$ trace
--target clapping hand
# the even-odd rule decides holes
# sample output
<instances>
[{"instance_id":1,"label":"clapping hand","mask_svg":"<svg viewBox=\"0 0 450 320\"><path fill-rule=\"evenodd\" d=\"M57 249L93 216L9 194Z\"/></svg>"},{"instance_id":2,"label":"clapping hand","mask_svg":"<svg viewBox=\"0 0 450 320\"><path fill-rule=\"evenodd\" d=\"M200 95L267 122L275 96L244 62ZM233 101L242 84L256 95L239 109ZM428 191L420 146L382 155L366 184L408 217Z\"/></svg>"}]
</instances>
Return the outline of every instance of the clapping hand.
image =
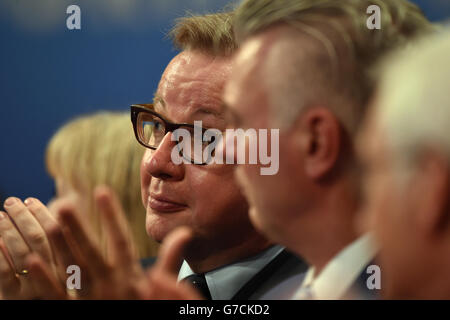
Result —
<instances>
[{"instance_id":1,"label":"clapping hand","mask_svg":"<svg viewBox=\"0 0 450 320\"><path fill-rule=\"evenodd\" d=\"M104 186L95 191L95 199L101 215L100 220L104 227L108 245L108 257L104 256L99 248L98 241L90 231L88 226L83 223L71 202L60 203L57 212L57 219L50 220L51 215L46 210L45 228L41 225L47 243L53 250L31 249L22 254L21 266L29 273L18 277L14 274L7 280L14 281L21 281L23 289L14 291L1 289L5 298L71 299L75 298L82 299L201 299L200 294L187 283L177 283L177 276L186 244L191 240L192 235L188 228L182 227L169 234L160 248L159 258L154 267L145 272L142 268L134 252L129 229L120 205L114 193ZM67 290L64 275L67 279L66 268L70 265L77 265L81 273L81 289ZM14 257L15 248L9 244L7 252L0 263L2 269L7 265L11 270L11 264L7 262L9 256ZM0 283L8 287L8 282L3 280L3 270ZM51 255L50 258L40 253L49 251ZM42 211L44 206L39 202ZM24 295L24 288L28 293Z\"/></svg>"}]
</instances>

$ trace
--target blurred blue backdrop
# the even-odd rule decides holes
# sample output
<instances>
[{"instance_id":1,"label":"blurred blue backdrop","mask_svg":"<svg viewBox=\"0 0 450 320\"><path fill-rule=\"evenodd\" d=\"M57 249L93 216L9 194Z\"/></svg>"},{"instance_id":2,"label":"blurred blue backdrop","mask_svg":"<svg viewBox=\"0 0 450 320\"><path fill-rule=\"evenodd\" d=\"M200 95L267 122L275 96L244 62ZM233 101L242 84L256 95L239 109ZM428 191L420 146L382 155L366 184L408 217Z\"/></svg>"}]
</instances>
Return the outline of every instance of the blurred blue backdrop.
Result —
<instances>
[{"instance_id":1,"label":"blurred blue backdrop","mask_svg":"<svg viewBox=\"0 0 450 320\"><path fill-rule=\"evenodd\" d=\"M229 0L82 0L75 1L57 0L0 0L0 117L1 121L0 148L0 198L13 195L23 199L29 196L35 196L46 202L52 195L53 183L46 173L44 162L44 151L48 140L60 125L77 115L102 109L127 110L131 103L151 101L161 74L167 64L176 53L166 35L176 18L184 15L187 10L197 13L213 12L229 4ZM438 21L450 18L450 0L414 0L432 21ZM66 8L71 4L77 4L81 9L81 30L67 30L66 25Z\"/></svg>"}]
</instances>

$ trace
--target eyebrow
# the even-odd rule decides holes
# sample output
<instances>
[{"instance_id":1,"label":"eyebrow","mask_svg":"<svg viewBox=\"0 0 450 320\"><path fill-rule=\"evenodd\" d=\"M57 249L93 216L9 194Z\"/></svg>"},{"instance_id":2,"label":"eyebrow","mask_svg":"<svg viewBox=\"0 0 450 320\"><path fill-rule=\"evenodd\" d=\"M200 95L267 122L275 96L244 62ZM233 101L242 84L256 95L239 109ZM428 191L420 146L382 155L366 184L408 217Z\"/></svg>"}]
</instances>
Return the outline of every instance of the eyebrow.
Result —
<instances>
[{"instance_id":1,"label":"eyebrow","mask_svg":"<svg viewBox=\"0 0 450 320\"><path fill-rule=\"evenodd\" d=\"M165 108L166 110L166 104L164 100L161 96L156 93L155 92L153 100L153 104L155 104L160 103L164 110Z\"/></svg>"},{"instance_id":2,"label":"eyebrow","mask_svg":"<svg viewBox=\"0 0 450 320\"><path fill-rule=\"evenodd\" d=\"M215 110L210 109L205 107L200 106L192 113L192 117L193 116L200 113L200 114L211 115L215 116L219 118L223 118L223 113Z\"/></svg>"},{"instance_id":3,"label":"eyebrow","mask_svg":"<svg viewBox=\"0 0 450 320\"><path fill-rule=\"evenodd\" d=\"M223 113L212 109L200 106L198 108L194 108L196 109L191 113L191 117L196 115L199 114L211 115L215 116L220 119L218 120L223 120L224 118ZM166 110L166 103L164 99L157 93L155 93L154 95L153 102L154 106L158 103L161 105L164 110ZM224 105L220 106L223 107L223 106Z\"/></svg>"},{"instance_id":4,"label":"eyebrow","mask_svg":"<svg viewBox=\"0 0 450 320\"><path fill-rule=\"evenodd\" d=\"M222 107L225 111L226 118L226 122L229 123L230 121L235 125L239 125L241 122L241 118L239 114L233 109L230 107L224 102L222 102Z\"/></svg>"}]
</instances>

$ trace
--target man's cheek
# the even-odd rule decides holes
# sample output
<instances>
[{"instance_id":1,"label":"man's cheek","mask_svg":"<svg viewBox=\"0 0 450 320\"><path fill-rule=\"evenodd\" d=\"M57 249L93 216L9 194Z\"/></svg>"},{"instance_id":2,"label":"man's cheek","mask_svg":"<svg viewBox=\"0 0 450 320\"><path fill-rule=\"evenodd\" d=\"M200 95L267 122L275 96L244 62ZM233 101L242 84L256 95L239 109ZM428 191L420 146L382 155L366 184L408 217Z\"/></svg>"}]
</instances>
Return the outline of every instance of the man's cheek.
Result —
<instances>
[{"instance_id":1,"label":"man's cheek","mask_svg":"<svg viewBox=\"0 0 450 320\"><path fill-rule=\"evenodd\" d=\"M372 225L374 225L378 227L380 221L384 219L383 215L385 214L385 210L387 210L386 204L385 193L383 189L384 186L381 184L377 185L375 185L371 195L369 195L372 209L371 211L371 215Z\"/></svg>"},{"instance_id":2,"label":"man's cheek","mask_svg":"<svg viewBox=\"0 0 450 320\"><path fill-rule=\"evenodd\" d=\"M374 213L374 227L377 231L382 242L388 244L393 240L392 237L393 235L391 230L396 230L393 229L394 219L395 212L393 212L394 200L390 195L394 192L389 187L384 185L380 185L376 201L376 205Z\"/></svg>"},{"instance_id":3,"label":"man's cheek","mask_svg":"<svg viewBox=\"0 0 450 320\"><path fill-rule=\"evenodd\" d=\"M141 197L144 207L146 207L147 203L148 196L148 192L150 185L152 176L147 172L146 167L150 158L149 157L149 153L147 150L144 155L141 162L140 169L140 175L141 193Z\"/></svg>"},{"instance_id":4,"label":"man's cheek","mask_svg":"<svg viewBox=\"0 0 450 320\"><path fill-rule=\"evenodd\" d=\"M252 190L251 179L253 179L251 175L251 170L249 170L248 165L240 165L236 168L235 173L235 179L245 197L246 197L249 203L252 203Z\"/></svg>"},{"instance_id":5,"label":"man's cheek","mask_svg":"<svg viewBox=\"0 0 450 320\"><path fill-rule=\"evenodd\" d=\"M363 191L364 195L360 213L357 218L357 229L363 233L367 232L374 231L377 238L381 238L381 234L379 234L379 223L382 218L381 218L383 203L383 198L382 190L379 185L374 176L370 175L366 175L363 185Z\"/></svg>"},{"instance_id":6,"label":"man's cheek","mask_svg":"<svg viewBox=\"0 0 450 320\"><path fill-rule=\"evenodd\" d=\"M237 183L241 189L245 192L246 186L244 173L243 168L244 167L240 165L235 170L235 172L234 176Z\"/></svg>"}]
</instances>

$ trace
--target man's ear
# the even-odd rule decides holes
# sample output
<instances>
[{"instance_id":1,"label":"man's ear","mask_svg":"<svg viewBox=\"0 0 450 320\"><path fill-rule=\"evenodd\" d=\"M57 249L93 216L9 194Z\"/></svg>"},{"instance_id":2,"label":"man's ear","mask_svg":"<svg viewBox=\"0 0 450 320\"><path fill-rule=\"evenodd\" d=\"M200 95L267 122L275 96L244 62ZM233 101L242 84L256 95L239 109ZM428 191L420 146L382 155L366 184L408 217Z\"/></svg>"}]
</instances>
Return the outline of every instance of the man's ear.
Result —
<instances>
[{"instance_id":1,"label":"man's ear","mask_svg":"<svg viewBox=\"0 0 450 320\"><path fill-rule=\"evenodd\" d=\"M413 189L413 196L417 197L421 201L417 201L419 207L415 211L414 217L417 230L421 230L424 236L440 236L442 232L447 232L450 225L450 168L448 160L438 153L431 151L427 151L420 159L415 175L412 182L409 187Z\"/></svg>"},{"instance_id":2,"label":"man's ear","mask_svg":"<svg viewBox=\"0 0 450 320\"><path fill-rule=\"evenodd\" d=\"M329 174L336 165L340 151L341 139L341 131L339 122L332 112L328 109L323 107L313 107L302 114L298 121L300 132L299 137L304 158L305 174L313 179L320 179Z\"/></svg>"}]
</instances>

